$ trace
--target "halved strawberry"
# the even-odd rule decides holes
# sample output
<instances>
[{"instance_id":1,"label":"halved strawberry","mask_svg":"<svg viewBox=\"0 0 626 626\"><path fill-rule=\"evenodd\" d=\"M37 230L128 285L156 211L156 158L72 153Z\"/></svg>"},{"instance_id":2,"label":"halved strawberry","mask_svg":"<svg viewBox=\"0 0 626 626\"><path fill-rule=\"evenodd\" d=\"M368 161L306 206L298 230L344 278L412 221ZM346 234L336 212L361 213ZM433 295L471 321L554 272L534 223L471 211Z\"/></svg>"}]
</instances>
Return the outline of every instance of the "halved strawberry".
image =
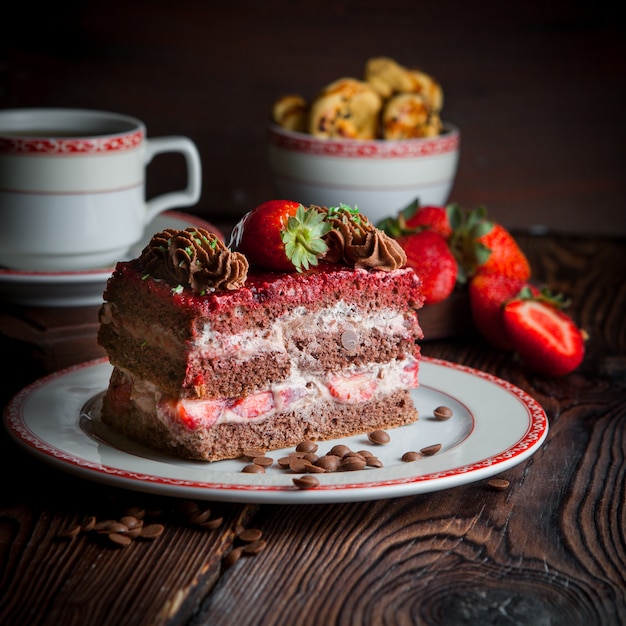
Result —
<instances>
[{"instance_id":1,"label":"halved strawberry","mask_svg":"<svg viewBox=\"0 0 626 626\"><path fill-rule=\"evenodd\" d=\"M513 350L513 343L504 325L503 311L505 303L519 294L526 283L518 278L497 274L478 274L471 278L468 288L470 307L475 327L486 340L494 347L505 350Z\"/></svg>"},{"instance_id":2,"label":"halved strawberry","mask_svg":"<svg viewBox=\"0 0 626 626\"><path fill-rule=\"evenodd\" d=\"M294 270L301 271L317 264L320 257L327 251L328 247L322 237L330 230L330 226L325 220L325 216L313 207L305 208L301 203L285 200L271 200L254 208L241 219L232 231L229 247L244 254L250 263L268 270L289 272Z\"/></svg>"},{"instance_id":3,"label":"halved strawberry","mask_svg":"<svg viewBox=\"0 0 626 626\"><path fill-rule=\"evenodd\" d=\"M580 365L584 357L586 333L578 328L572 319L552 302L540 296L534 297L513 299L505 305L503 313L504 325L513 343L515 349L524 361L537 372L548 376L557 377L571 373Z\"/></svg>"}]
</instances>

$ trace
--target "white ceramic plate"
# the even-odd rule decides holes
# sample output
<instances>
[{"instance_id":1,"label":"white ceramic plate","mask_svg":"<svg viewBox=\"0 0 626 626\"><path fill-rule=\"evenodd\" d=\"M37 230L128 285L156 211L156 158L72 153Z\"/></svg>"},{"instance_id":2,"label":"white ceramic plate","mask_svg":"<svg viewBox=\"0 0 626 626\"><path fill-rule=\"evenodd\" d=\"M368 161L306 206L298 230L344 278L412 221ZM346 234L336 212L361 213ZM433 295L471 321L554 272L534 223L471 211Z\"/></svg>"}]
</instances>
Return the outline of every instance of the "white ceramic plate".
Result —
<instances>
[{"instance_id":1,"label":"white ceramic plate","mask_svg":"<svg viewBox=\"0 0 626 626\"><path fill-rule=\"evenodd\" d=\"M16 441L40 459L60 469L88 479L127 489L186 498L242 502L293 503L321 503L371 500L429 492L466 484L498 474L529 458L541 445L547 435L548 423L544 410L533 398L512 384L483 372L445 361L423 358L420 371L420 387L412 393L421 417L415 424L388 431L392 442L383 446L372 446L365 435L319 443L318 454L322 454L338 443L344 443L354 450L370 449L382 460L384 468L367 468L360 471L317 474L321 486L310 490L298 490L293 484L294 475L274 465L263 475L241 473L245 461L233 460L210 463L187 461L159 454L111 432L98 420L98 401L107 386L111 367L106 359L86 363L51 375L34 383L17 394L5 410L5 426ZM443 444L439 453L411 462L400 461L402 453L438 443ZM455 413L448 421L437 421L432 416L433 409L446 404ZM276 460L291 450L283 450L267 454Z\"/></svg>"},{"instance_id":2,"label":"white ceramic plate","mask_svg":"<svg viewBox=\"0 0 626 626\"><path fill-rule=\"evenodd\" d=\"M105 284L114 268L107 268L68 272L43 272L15 270L0 268L0 300L26 306L59 307L96 306L101 304ZM184 229L190 226L212 229L212 226L200 218L176 211L165 211L146 226L143 239L130 249L126 256L127 260L138 256L154 234L168 228Z\"/></svg>"}]
</instances>

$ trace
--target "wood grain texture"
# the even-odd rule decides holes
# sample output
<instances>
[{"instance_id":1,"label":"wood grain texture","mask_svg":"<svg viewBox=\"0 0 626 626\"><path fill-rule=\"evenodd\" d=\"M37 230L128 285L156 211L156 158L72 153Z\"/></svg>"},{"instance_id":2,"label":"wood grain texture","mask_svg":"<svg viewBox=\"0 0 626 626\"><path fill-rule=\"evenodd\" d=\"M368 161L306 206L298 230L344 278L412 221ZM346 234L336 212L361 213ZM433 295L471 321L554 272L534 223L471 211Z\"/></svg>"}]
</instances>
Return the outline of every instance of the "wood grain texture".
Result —
<instances>
[{"instance_id":1,"label":"wood grain texture","mask_svg":"<svg viewBox=\"0 0 626 626\"><path fill-rule=\"evenodd\" d=\"M424 342L423 353L484 370L514 383L540 402L548 414L551 428L545 443L530 459L500 475L511 483L506 491L495 491L484 481L429 494L370 502L324 505L261 506L209 503L225 519L219 530L203 532L168 516L164 535L153 543L139 542L118 550L84 535L70 542L59 540L58 533L88 516L115 517L131 503L169 511L175 500L96 485L41 465L0 434L0 469L5 479L0 500L0 624L77 624L195 626L202 624L337 625L533 624L619 626L626 620L626 301L625 240L517 234L518 240L530 258L534 278L572 297L571 314L589 333L586 358L578 371L562 379L547 379L530 371L512 355L492 349L474 334ZM260 528L268 546L260 554L243 558L227 569L221 564L240 527Z\"/></svg>"}]
</instances>

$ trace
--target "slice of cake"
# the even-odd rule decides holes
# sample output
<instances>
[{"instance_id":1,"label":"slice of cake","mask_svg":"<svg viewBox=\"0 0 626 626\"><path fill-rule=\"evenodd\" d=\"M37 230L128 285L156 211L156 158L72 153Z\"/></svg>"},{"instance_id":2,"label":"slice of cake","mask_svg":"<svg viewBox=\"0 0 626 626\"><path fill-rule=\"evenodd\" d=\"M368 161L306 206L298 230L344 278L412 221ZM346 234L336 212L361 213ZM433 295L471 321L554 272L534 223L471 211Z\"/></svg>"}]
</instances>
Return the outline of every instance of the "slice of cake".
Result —
<instances>
[{"instance_id":1,"label":"slice of cake","mask_svg":"<svg viewBox=\"0 0 626 626\"><path fill-rule=\"evenodd\" d=\"M99 342L105 349L114 368L103 402L101 420L110 427L147 446L182 457L209 461L240 457L246 449L271 450L295 445L305 439L329 439L409 424L419 417L409 394L418 383L420 329L416 314L422 303L419 280L413 270L401 267L405 259L393 241L353 210L308 208L322 217L313 220L322 225L323 250L289 272L268 271L248 263L248 256L225 246L215 235L198 228L157 233L136 260L119 263L107 284L100 314ZM235 230L231 246L245 250L251 223L244 219Z\"/></svg>"}]
</instances>

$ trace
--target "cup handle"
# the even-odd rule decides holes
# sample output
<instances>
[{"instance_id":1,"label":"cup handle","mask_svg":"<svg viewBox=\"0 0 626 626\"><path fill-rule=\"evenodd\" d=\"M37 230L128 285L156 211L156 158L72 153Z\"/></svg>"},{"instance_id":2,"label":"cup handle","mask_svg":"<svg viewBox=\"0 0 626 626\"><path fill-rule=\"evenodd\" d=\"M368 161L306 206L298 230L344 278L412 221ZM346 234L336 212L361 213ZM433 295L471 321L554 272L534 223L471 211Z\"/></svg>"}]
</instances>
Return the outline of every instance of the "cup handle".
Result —
<instances>
[{"instance_id":1,"label":"cup handle","mask_svg":"<svg viewBox=\"0 0 626 626\"><path fill-rule=\"evenodd\" d=\"M156 216L169 208L190 206L198 202L201 194L202 178L201 160L196 146L191 139L181 136L173 136L169 137L160 137L146 140L146 149L145 166L149 164L156 155L167 152L178 152L184 155L187 168L187 186L184 190L166 193L151 199L147 202L147 213L145 217L145 223L149 223Z\"/></svg>"}]
</instances>

